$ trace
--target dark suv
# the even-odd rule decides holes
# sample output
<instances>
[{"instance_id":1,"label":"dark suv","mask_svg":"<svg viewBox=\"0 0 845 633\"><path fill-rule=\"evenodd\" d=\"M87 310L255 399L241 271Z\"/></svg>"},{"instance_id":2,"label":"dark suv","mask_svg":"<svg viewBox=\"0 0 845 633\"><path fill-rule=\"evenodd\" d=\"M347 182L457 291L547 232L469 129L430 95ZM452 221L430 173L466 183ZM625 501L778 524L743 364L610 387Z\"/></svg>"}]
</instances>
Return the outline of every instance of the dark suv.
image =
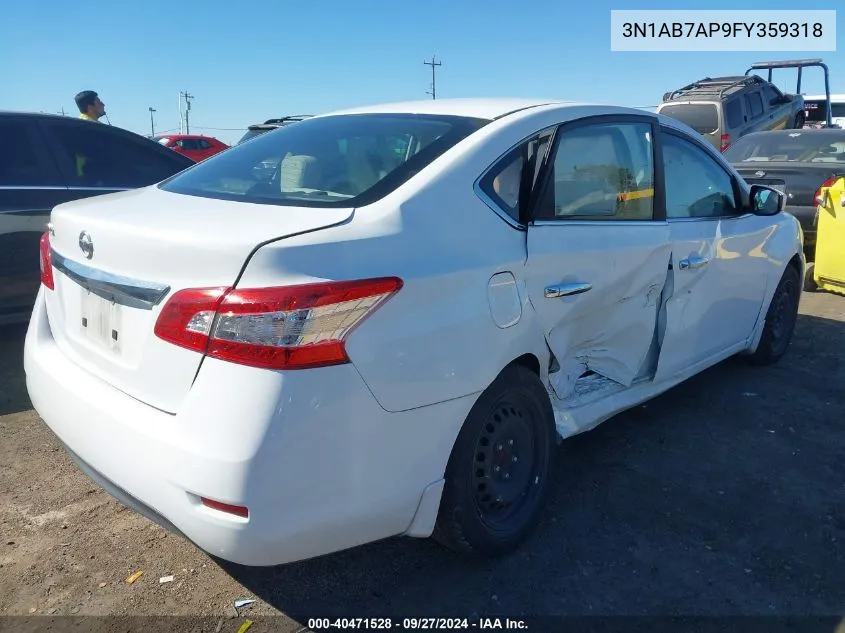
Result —
<instances>
[{"instance_id":1,"label":"dark suv","mask_svg":"<svg viewBox=\"0 0 845 633\"><path fill-rule=\"evenodd\" d=\"M240 144L264 133L302 120L306 118L310 118L313 115L292 115L268 120L263 123L250 125L247 131L237 144Z\"/></svg>"},{"instance_id":2,"label":"dark suv","mask_svg":"<svg viewBox=\"0 0 845 633\"><path fill-rule=\"evenodd\" d=\"M802 95L785 94L770 82L757 75L743 75L712 78L708 77L663 95L663 101L656 112L678 119L701 134L720 151L725 151L736 139L751 132L785 129L802 129L805 123L804 102Z\"/></svg>"},{"instance_id":3,"label":"dark suv","mask_svg":"<svg viewBox=\"0 0 845 633\"><path fill-rule=\"evenodd\" d=\"M135 133L105 124L64 116L28 113L0 112L0 136L4 149L0 154L0 325L23 321L29 318L40 283L39 241L47 226L53 207L67 201L141 187L159 182L196 163L192 160Z\"/></svg>"}]
</instances>

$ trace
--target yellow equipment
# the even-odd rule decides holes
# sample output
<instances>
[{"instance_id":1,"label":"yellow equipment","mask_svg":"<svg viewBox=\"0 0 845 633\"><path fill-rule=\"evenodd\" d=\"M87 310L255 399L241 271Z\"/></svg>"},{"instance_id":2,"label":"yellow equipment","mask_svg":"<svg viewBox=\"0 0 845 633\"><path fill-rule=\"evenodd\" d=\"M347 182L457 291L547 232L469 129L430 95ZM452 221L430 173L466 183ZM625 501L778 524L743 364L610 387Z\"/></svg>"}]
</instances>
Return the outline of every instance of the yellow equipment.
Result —
<instances>
[{"instance_id":1,"label":"yellow equipment","mask_svg":"<svg viewBox=\"0 0 845 633\"><path fill-rule=\"evenodd\" d=\"M818 203L816 220L817 230L814 264L808 264L805 279L805 290L814 290L819 289L845 295L845 173L824 184L816 201Z\"/></svg>"}]
</instances>

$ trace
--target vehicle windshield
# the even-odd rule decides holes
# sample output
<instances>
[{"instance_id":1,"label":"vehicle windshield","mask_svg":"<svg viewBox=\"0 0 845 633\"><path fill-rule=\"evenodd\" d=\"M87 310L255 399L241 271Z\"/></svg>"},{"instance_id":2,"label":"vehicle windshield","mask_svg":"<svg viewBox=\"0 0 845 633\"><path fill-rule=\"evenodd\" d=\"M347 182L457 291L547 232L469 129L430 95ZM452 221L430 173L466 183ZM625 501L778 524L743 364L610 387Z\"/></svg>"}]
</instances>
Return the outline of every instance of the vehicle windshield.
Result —
<instances>
[{"instance_id":1,"label":"vehicle windshield","mask_svg":"<svg viewBox=\"0 0 845 633\"><path fill-rule=\"evenodd\" d=\"M827 102L823 98L822 100L813 100L805 101L805 116L807 122L826 122L826 110ZM831 114L832 118L845 117L845 102L831 102L831 108L832 112Z\"/></svg>"},{"instance_id":2,"label":"vehicle windshield","mask_svg":"<svg viewBox=\"0 0 845 633\"><path fill-rule=\"evenodd\" d=\"M362 114L318 117L280 128L219 154L163 182L159 187L168 192L227 200L276 205L315 207L360 206L374 202L399 186L451 147L486 124L487 120L466 117L410 114Z\"/></svg>"},{"instance_id":3,"label":"vehicle windshield","mask_svg":"<svg viewBox=\"0 0 845 633\"><path fill-rule=\"evenodd\" d=\"M696 131L702 134L711 134L717 131L719 127L719 120L717 108L715 104L674 104L665 106L659 110L660 114L666 115L676 119L687 125Z\"/></svg>"},{"instance_id":4,"label":"vehicle windshield","mask_svg":"<svg viewBox=\"0 0 845 633\"><path fill-rule=\"evenodd\" d=\"M725 151L724 155L730 163L755 162L780 162L845 163L845 134L833 129L805 132L797 130L786 134L774 133L753 134L741 137Z\"/></svg>"}]
</instances>

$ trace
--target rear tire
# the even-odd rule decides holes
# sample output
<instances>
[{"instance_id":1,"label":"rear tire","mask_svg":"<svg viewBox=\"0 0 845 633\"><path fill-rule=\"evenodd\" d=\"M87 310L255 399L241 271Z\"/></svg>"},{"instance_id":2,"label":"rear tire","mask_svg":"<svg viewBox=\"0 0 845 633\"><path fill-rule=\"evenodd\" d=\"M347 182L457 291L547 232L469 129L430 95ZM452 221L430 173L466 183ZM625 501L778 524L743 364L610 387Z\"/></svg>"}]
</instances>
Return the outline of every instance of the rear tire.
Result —
<instances>
[{"instance_id":1,"label":"rear tire","mask_svg":"<svg viewBox=\"0 0 845 633\"><path fill-rule=\"evenodd\" d=\"M815 280L814 275L814 263L807 263L804 279L803 290L809 292L814 292L818 290L818 286Z\"/></svg>"},{"instance_id":2,"label":"rear tire","mask_svg":"<svg viewBox=\"0 0 845 633\"><path fill-rule=\"evenodd\" d=\"M795 120L794 129L803 129L805 122L805 116L802 111L796 114Z\"/></svg>"},{"instance_id":3,"label":"rear tire","mask_svg":"<svg viewBox=\"0 0 845 633\"><path fill-rule=\"evenodd\" d=\"M557 446L554 416L549 397L538 376L526 367L513 365L505 368L479 398L470 412L456 440L446 469L445 482L433 538L442 545L459 553L484 557L495 557L510 552L522 543L534 529L548 496Z\"/></svg>"},{"instance_id":4,"label":"rear tire","mask_svg":"<svg viewBox=\"0 0 845 633\"><path fill-rule=\"evenodd\" d=\"M801 293L801 281L799 273L792 265L788 265L775 291L766 315L763 331L760 342L754 353L749 356L750 363L757 365L766 365L778 362L787 351L793 335L797 317Z\"/></svg>"}]
</instances>

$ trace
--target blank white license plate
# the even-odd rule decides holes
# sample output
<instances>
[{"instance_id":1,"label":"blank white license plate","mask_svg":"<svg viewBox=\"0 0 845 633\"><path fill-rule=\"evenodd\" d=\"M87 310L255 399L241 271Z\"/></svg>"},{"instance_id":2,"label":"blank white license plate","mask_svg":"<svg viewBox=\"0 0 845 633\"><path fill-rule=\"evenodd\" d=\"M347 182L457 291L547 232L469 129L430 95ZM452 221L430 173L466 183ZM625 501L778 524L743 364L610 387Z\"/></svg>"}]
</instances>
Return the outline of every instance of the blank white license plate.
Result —
<instances>
[{"instance_id":1,"label":"blank white license plate","mask_svg":"<svg viewBox=\"0 0 845 633\"><path fill-rule=\"evenodd\" d=\"M120 304L102 298L95 294L90 292L85 289L81 289L80 308L80 327L85 337L98 345L119 354L121 344L122 308Z\"/></svg>"}]
</instances>

